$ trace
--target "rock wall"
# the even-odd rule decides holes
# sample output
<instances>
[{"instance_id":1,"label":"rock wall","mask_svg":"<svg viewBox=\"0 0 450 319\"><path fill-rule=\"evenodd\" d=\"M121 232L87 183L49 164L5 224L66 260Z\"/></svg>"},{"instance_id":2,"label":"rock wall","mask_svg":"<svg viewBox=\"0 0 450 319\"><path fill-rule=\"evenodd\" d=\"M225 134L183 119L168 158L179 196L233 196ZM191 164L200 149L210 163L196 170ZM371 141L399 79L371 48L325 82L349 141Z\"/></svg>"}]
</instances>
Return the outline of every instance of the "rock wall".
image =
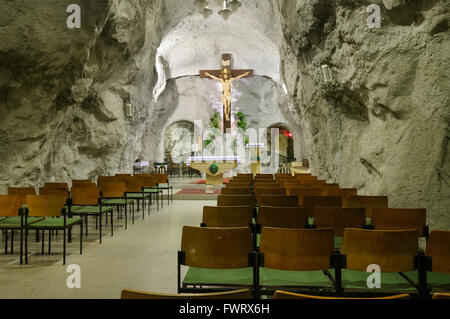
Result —
<instances>
[{"instance_id":1,"label":"rock wall","mask_svg":"<svg viewBox=\"0 0 450 319\"><path fill-rule=\"evenodd\" d=\"M7 186L38 186L54 177L58 181L69 181L73 178L93 178L98 175L131 170L132 163L141 151L143 126L150 113L150 88L154 83L154 58L164 24L161 20L163 8L163 1L87 0L77 1L81 8L81 29L69 29L66 25L66 7L74 1L65 0L57 1L43 0L38 2L0 0L0 86L0 192L4 193ZM125 117L125 105L129 101L134 107L133 117Z\"/></svg>"},{"instance_id":2,"label":"rock wall","mask_svg":"<svg viewBox=\"0 0 450 319\"><path fill-rule=\"evenodd\" d=\"M448 61L449 39L448 25L449 19L449 2L436 0L384 1L343 0L335 1L312 0L279 1L287 46L283 60L286 84L298 111L303 129L306 148L310 159L312 172L330 181L337 182L344 187L357 187L359 194L376 195L388 195L390 207L424 207L428 209L428 223L431 228L450 229L450 161L448 150L450 114ZM369 15L366 8L373 2L381 7L381 28L368 28L366 21ZM331 68L334 80L325 84L319 67L327 63Z\"/></svg>"}]
</instances>

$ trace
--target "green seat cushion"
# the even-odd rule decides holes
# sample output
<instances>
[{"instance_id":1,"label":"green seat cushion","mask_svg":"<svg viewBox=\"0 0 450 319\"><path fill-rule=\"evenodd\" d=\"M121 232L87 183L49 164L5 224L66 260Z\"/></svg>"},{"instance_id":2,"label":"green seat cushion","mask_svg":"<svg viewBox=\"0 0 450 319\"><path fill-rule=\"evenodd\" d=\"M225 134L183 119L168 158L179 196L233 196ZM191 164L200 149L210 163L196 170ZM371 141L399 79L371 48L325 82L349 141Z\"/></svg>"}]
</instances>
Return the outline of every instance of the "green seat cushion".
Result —
<instances>
[{"instance_id":1,"label":"green seat cushion","mask_svg":"<svg viewBox=\"0 0 450 319\"><path fill-rule=\"evenodd\" d=\"M398 292L402 291L407 292L417 292L417 289L414 287L405 279L398 273L392 272L381 272L381 288L367 288L367 279L372 273L354 270L342 269L342 286L344 289L359 290L365 290L370 291L377 292L377 290L382 291L394 291ZM417 283L417 271L411 271L402 273L416 283ZM330 271L334 275L334 271Z\"/></svg>"},{"instance_id":2,"label":"green seat cushion","mask_svg":"<svg viewBox=\"0 0 450 319\"><path fill-rule=\"evenodd\" d=\"M148 195L141 193L127 193L126 196L128 198L136 198L138 199L146 197Z\"/></svg>"},{"instance_id":3,"label":"green seat cushion","mask_svg":"<svg viewBox=\"0 0 450 319\"><path fill-rule=\"evenodd\" d=\"M124 205L128 204L132 202L132 200L126 199L116 198L114 199L108 199L103 201L102 204L107 206L110 205Z\"/></svg>"},{"instance_id":4,"label":"green seat cushion","mask_svg":"<svg viewBox=\"0 0 450 319\"><path fill-rule=\"evenodd\" d=\"M200 268L190 266L183 281L183 284L192 285L197 285L201 284L208 285L228 285L247 286L251 286L253 282L253 268L218 269Z\"/></svg>"},{"instance_id":5,"label":"green seat cushion","mask_svg":"<svg viewBox=\"0 0 450 319\"><path fill-rule=\"evenodd\" d=\"M30 228L35 228L54 227L63 227L64 225L64 219L62 218L46 218L42 220L32 224ZM70 226L81 222L83 220L80 218L66 218L66 226Z\"/></svg>"},{"instance_id":6,"label":"green seat cushion","mask_svg":"<svg viewBox=\"0 0 450 319\"><path fill-rule=\"evenodd\" d=\"M342 236L334 236L334 247L338 249L340 249L342 244L343 238Z\"/></svg>"},{"instance_id":7,"label":"green seat cushion","mask_svg":"<svg viewBox=\"0 0 450 319\"><path fill-rule=\"evenodd\" d=\"M308 223L309 225L313 225L314 223L314 218L312 217L308 217Z\"/></svg>"},{"instance_id":8,"label":"green seat cushion","mask_svg":"<svg viewBox=\"0 0 450 319\"><path fill-rule=\"evenodd\" d=\"M158 193L159 191L158 189L154 188L144 188L144 192L147 193Z\"/></svg>"},{"instance_id":9,"label":"green seat cushion","mask_svg":"<svg viewBox=\"0 0 450 319\"><path fill-rule=\"evenodd\" d=\"M427 272L427 279L428 287L432 289L432 291L446 291L446 292L450 291L450 274L439 273L435 272Z\"/></svg>"},{"instance_id":10,"label":"green seat cushion","mask_svg":"<svg viewBox=\"0 0 450 319\"><path fill-rule=\"evenodd\" d=\"M71 206L71 211L73 212L79 209L81 209L85 206ZM66 210L67 212L68 210L68 206L65 206Z\"/></svg>"},{"instance_id":11,"label":"green seat cushion","mask_svg":"<svg viewBox=\"0 0 450 319\"><path fill-rule=\"evenodd\" d=\"M72 211L73 214L100 214L100 206L87 206L79 208L75 211ZM108 212L112 210L112 208L103 206L102 208L102 212Z\"/></svg>"},{"instance_id":12,"label":"green seat cushion","mask_svg":"<svg viewBox=\"0 0 450 319\"><path fill-rule=\"evenodd\" d=\"M371 218L366 218L366 225L371 225Z\"/></svg>"},{"instance_id":13,"label":"green seat cushion","mask_svg":"<svg viewBox=\"0 0 450 319\"><path fill-rule=\"evenodd\" d=\"M168 189L172 187L168 185L170 184L164 183L160 183L159 185L158 183L158 188L163 188Z\"/></svg>"},{"instance_id":14,"label":"green seat cushion","mask_svg":"<svg viewBox=\"0 0 450 319\"><path fill-rule=\"evenodd\" d=\"M0 228L10 228L8 227L16 228L20 228L21 224L21 217L9 217L11 218L7 218L0 221ZM43 219L41 218L43 217L28 217L27 222L28 226L29 225L36 222ZM25 220L24 218L24 222L25 224Z\"/></svg>"},{"instance_id":15,"label":"green seat cushion","mask_svg":"<svg viewBox=\"0 0 450 319\"><path fill-rule=\"evenodd\" d=\"M332 284L326 275L321 270L313 271L300 271L280 270L260 267L260 286L267 286L280 287L284 286L307 287L312 287L333 288Z\"/></svg>"}]
</instances>

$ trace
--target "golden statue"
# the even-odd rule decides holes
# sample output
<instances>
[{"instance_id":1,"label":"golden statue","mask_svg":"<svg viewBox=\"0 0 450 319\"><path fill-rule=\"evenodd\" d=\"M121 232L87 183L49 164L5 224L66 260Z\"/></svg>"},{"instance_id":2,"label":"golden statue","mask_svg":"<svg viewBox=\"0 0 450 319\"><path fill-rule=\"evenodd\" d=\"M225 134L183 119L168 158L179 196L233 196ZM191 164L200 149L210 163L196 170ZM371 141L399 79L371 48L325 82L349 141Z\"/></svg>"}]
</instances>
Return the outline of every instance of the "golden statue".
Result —
<instances>
[{"instance_id":1,"label":"golden statue","mask_svg":"<svg viewBox=\"0 0 450 319\"><path fill-rule=\"evenodd\" d=\"M222 100L224 109L225 120L230 121L231 105L231 83L238 79L248 76L251 72L247 72L233 78L231 74L227 68L224 68L221 73L221 77L217 77L207 72L204 73L210 78L221 81L223 89L222 95L223 94Z\"/></svg>"},{"instance_id":2,"label":"golden statue","mask_svg":"<svg viewBox=\"0 0 450 319\"><path fill-rule=\"evenodd\" d=\"M253 76L253 70L231 70L231 54L222 54L222 70L200 70L200 77L205 78L210 78L216 80L221 81L223 90L222 94L223 94L222 100L223 104L224 119L224 123L223 127L225 133L227 128L231 128L231 101L232 97L231 92L231 85L234 81L245 77L249 77ZM233 74L235 75L233 78Z\"/></svg>"}]
</instances>

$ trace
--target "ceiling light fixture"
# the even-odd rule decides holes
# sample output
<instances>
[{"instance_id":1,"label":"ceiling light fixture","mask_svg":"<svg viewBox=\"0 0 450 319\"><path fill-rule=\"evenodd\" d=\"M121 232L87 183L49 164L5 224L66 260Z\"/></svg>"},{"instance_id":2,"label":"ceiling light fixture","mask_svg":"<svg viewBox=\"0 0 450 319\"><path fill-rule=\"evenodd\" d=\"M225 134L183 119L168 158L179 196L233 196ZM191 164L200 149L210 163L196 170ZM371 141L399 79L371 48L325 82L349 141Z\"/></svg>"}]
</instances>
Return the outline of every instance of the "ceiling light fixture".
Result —
<instances>
[{"instance_id":1,"label":"ceiling light fixture","mask_svg":"<svg viewBox=\"0 0 450 319\"><path fill-rule=\"evenodd\" d=\"M240 1L236 0L213 0L212 2L217 6L221 7L218 13L224 20L228 20L228 19L232 13L237 11L242 5ZM213 10L209 8L209 2L206 0L195 0L193 5L196 5L198 9L200 14L207 20L213 12Z\"/></svg>"}]
</instances>

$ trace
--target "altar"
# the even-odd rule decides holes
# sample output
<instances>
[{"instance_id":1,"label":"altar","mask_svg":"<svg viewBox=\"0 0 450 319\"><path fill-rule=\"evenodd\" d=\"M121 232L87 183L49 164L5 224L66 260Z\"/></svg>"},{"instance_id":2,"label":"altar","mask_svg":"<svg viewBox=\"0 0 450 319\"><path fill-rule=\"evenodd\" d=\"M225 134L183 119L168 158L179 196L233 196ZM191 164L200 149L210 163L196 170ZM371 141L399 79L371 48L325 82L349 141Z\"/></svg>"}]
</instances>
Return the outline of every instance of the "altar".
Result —
<instances>
[{"instance_id":1,"label":"altar","mask_svg":"<svg viewBox=\"0 0 450 319\"><path fill-rule=\"evenodd\" d=\"M239 165L240 161L237 156L196 156L192 157L189 157L187 161L187 165L193 168L202 172L206 173L205 193L214 193L214 185L223 185L223 173L224 173L235 168Z\"/></svg>"}]
</instances>

